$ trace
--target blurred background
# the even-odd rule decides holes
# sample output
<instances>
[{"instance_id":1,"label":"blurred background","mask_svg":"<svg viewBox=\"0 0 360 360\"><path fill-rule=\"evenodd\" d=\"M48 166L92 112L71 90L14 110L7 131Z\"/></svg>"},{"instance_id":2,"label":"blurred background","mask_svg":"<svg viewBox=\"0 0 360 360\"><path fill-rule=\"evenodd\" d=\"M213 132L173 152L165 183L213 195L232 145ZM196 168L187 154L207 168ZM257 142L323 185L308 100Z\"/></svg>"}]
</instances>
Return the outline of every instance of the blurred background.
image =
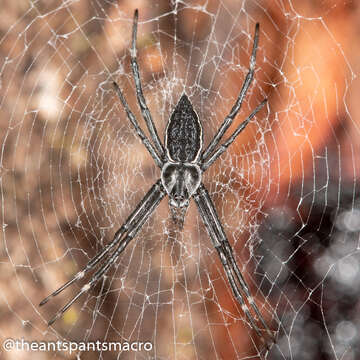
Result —
<instances>
[{"instance_id":1,"label":"blurred background","mask_svg":"<svg viewBox=\"0 0 360 360\"><path fill-rule=\"evenodd\" d=\"M356 105L360 94L360 8L357 1L244 0L170 1L161 0L111 1L89 0L71 1L1 1L0 19L0 187L1 209L0 334L2 345L7 338L31 341L151 341L152 351L121 351L37 352L0 350L1 359L75 359L333 359L352 360L359 359L360 303L360 189L360 107ZM194 205L190 206L183 231L179 232L171 221L167 201L163 201L106 277L71 307L51 328L46 323L87 281L80 281L42 307L37 304L79 271L109 241L161 173L133 131L110 83L116 79L145 132L145 125L137 105L130 65L132 19L135 7L139 9L138 58L144 94L161 138L171 113L184 90L190 98L204 128L204 143L208 143L234 104L247 73L256 21L261 25L255 77L243 105L228 134L266 97L269 101L227 151L205 174L204 182L211 195L242 272L258 306L278 341L267 350L250 326L233 297L221 264Z\"/></svg>"}]
</instances>

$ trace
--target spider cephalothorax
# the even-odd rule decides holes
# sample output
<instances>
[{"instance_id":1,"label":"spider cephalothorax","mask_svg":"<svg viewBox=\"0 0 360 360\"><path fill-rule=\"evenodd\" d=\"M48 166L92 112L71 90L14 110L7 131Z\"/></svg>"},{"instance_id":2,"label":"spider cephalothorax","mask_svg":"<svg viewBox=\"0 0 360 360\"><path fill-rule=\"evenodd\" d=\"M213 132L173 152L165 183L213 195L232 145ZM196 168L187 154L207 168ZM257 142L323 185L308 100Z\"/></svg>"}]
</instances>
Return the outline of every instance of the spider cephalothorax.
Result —
<instances>
[{"instance_id":1,"label":"spider cephalothorax","mask_svg":"<svg viewBox=\"0 0 360 360\"><path fill-rule=\"evenodd\" d=\"M240 304L251 326L265 343L267 343L250 311L250 307L264 328L269 337L274 341L273 335L261 314L237 265L230 245L216 211L215 207L205 186L202 182L202 175L228 147L244 129L249 122L266 103L265 98L220 146L219 143L232 123L240 108L254 75L256 53L258 42L259 24L256 24L254 40L249 70L243 84L236 102L206 149L202 152L203 140L203 132L201 123L188 97L185 92L181 97L168 122L165 136L165 148L160 140L142 91L136 52L136 41L138 14L136 9L134 16L131 56L131 66L135 84L138 103L143 117L150 134L150 140L144 133L138 123L117 83L113 82L117 94L134 129L153 159L155 163L161 170L160 179L154 184L121 227L115 234L114 239L89 261L87 265L66 283L42 301L40 305L45 304L51 298L57 295L74 282L82 278L97 265L99 268L82 288L78 294L73 298L49 321L49 325L55 322L82 294L86 292L98 282L115 262L165 196L169 196L169 204L173 220L181 229L190 199L194 200L213 244L218 254L236 301Z\"/></svg>"}]
</instances>

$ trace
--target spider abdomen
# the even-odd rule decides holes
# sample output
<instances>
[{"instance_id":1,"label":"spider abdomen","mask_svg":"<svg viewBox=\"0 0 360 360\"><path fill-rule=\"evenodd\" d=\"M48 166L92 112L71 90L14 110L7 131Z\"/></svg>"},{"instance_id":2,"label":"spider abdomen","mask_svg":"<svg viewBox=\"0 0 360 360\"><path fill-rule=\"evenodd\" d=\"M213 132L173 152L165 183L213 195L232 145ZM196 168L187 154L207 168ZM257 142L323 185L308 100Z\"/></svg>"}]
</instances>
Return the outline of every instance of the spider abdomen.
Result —
<instances>
[{"instance_id":1,"label":"spider abdomen","mask_svg":"<svg viewBox=\"0 0 360 360\"><path fill-rule=\"evenodd\" d=\"M202 127L198 117L191 103L186 94L183 93L171 116L167 126L165 142L166 144L167 154L170 159L175 162L192 162L196 161L201 150L202 146Z\"/></svg>"}]
</instances>

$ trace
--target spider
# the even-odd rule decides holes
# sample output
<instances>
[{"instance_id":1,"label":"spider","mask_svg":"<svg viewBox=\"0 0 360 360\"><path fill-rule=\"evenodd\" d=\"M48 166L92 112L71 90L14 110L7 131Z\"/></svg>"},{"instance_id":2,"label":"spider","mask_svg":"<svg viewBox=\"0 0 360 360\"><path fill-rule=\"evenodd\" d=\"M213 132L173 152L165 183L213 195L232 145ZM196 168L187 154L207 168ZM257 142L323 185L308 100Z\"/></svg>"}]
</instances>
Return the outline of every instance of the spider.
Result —
<instances>
[{"instance_id":1,"label":"spider","mask_svg":"<svg viewBox=\"0 0 360 360\"><path fill-rule=\"evenodd\" d=\"M117 83L113 82L114 88L134 129L157 165L161 170L161 177L150 189L121 227L116 232L112 241L108 244L88 262L86 266L67 282L39 303L42 306L69 286L82 278L103 260L102 264L92 277L70 301L56 313L54 317L48 322L48 326L52 325L80 296L88 291L102 278L135 236L165 196L169 196L169 206L172 219L177 226L182 229L187 209L191 198L195 201L202 219L223 266L231 288L236 300L241 306L250 324L262 341L267 344L246 303L248 303L271 339L275 341L272 333L260 312L236 263L231 246L227 238L212 201L206 188L202 182L202 175L227 149L268 100L264 99L222 144L218 145L240 109L244 98L254 77L255 65L259 34L259 23L256 24L249 69L237 99L231 111L225 119L208 146L202 152L203 142L203 132L202 125L187 95L183 93L174 110L167 124L165 138L165 146L161 143L143 94L138 65L136 44L138 17L138 10L135 10L133 22L131 57L131 67L136 89L137 100L150 135L151 140L144 134Z\"/></svg>"}]
</instances>

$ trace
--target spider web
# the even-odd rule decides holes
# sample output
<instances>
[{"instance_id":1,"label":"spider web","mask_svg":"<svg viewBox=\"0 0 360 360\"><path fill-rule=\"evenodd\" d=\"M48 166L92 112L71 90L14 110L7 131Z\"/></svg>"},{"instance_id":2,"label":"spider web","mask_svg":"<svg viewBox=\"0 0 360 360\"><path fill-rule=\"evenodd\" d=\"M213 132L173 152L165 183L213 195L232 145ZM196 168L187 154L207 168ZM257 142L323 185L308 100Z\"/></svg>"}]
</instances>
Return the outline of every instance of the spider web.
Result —
<instances>
[{"instance_id":1,"label":"spider web","mask_svg":"<svg viewBox=\"0 0 360 360\"><path fill-rule=\"evenodd\" d=\"M360 275L359 242L360 222L359 169L360 131L357 101L359 94L356 24L359 8L351 2L330 0L321 4L300 1L146 1L86 1L3 1L0 17L0 124L1 270L1 342L8 338L32 341L88 341L152 342L151 351L77 351L76 357L90 359L257 359L355 359L359 357L359 321ZM137 106L129 63L133 9L139 8L138 57L144 94L161 138L171 113L184 90L202 120L206 145L234 104L248 69L255 24L260 22L260 39L255 77L230 133L266 96L268 103L229 149L203 176L243 275L264 318L276 334L277 342L267 352L234 299L216 252L193 203L189 207L183 231L178 231L171 221L167 201L163 201L107 275L49 328L46 323L86 282L76 283L40 309L38 303L80 270L106 244L161 174L130 125L110 83L116 78L144 131L145 125ZM42 352L42 358L75 358L68 351ZM2 359L33 356L29 351L2 351Z\"/></svg>"}]
</instances>

